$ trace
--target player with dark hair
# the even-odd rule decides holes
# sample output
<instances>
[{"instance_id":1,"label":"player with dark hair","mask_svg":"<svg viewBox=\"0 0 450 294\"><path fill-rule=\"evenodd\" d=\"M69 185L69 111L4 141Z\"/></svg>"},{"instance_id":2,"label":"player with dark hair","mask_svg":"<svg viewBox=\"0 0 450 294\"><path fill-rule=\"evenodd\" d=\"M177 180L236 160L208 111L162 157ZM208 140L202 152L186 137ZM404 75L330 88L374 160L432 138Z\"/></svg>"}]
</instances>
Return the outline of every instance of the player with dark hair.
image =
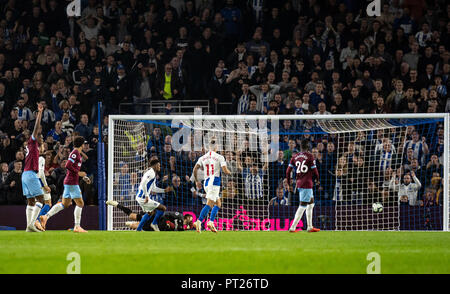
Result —
<instances>
[{"instance_id":1,"label":"player with dark hair","mask_svg":"<svg viewBox=\"0 0 450 294\"><path fill-rule=\"evenodd\" d=\"M293 155L286 172L286 177L290 185L291 183L291 172L296 166L296 188L298 188L300 199L300 205L297 211L293 222L288 232L296 232L297 225L302 217L305 210L306 210L307 220L307 232L318 232L320 230L313 227L312 221L312 217L314 205L313 190L313 175L319 180L319 175L313 155L309 151L310 149L309 140L301 140L301 152Z\"/></svg>"},{"instance_id":2,"label":"player with dark hair","mask_svg":"<svg viewBox=\"0 0 450 294\"><path fill-rule=\"evenodd\" d=\"M161 217L158 222L158 227L160 231L180 231L189 230L195 227L193 223L193 216L188 213L184 215L178 212L166 211ZM123 205L118 202L113 200L108 200L105 204L115 207L125 213L128 217L130 221L125 222L126 226L132 229L137 229L138 225L142 218L146 213L142 211L138 213L134 213L131 209ZM142 230L145 231L155 231L150 225L153 220L155 215L155 211L153 211L149 220L143 225Z\"/></svg>"},{"instance_id":3,"label":"player with dark hair","mask_svg":"<svg viewBox=\"0 0 450 294\"><path fill-rule=\"evenodd\" d=\"M22 183L23 195L27 198L26 215L27 221L26 232L41 232L43 228L36 228L35 222L42 208L42 203L44 202L42 186L38 177L39 165L39 147L42 143L42 139L40 135L42 129L41 126L41 121L44 108L42 104L38 104L38 112L33 132L28 140L25 148L26 154L24 171L22 174Z\"/></svg>"},{"instance_id":4,"label":"player with dark hair","mask_svg":"<svg viewBox=\"0 0 450 294\"><path fill-rule=\"evenodd\" d=\"M156 208L156 213L154 218L150 226L152 227L154 231L159 231L158 222L160 218L166 210L166 207L158 202L153 200L149 198L150 192L161 193L168 193L174 189L170 186L164 189L158 188L156 185L156 174L160 171L161 167L160 163L158 159L152 159L150 162L150 169L143 175L137 192L136 199L142 209L145 213L142 218L137 228L137 231L142 231L144 225L150 218L152 213Z\"/></svg>"},{"instance_id":5,"label":"player with dark hair","mask_svg":"<svg viewBox=\"0 0 450 294\"><path fill-rule=\"evenodd\" d=\"M76 206L74 210L74 232L83 233L88 232L80 226L82 210L84 203L79 185L79 177L82 177L85 182L90 183L90 181L85 172L80 171L82 163L81 153L85 139L79 135L73 140L74 149L70 154L66 165L67 173L64 182L64 189L62 202L55 205L46 215L43 215L39 218L44 229L49 218L53 216L65 208L69 207L74 200Z\"/></svg>"}]
</instances>

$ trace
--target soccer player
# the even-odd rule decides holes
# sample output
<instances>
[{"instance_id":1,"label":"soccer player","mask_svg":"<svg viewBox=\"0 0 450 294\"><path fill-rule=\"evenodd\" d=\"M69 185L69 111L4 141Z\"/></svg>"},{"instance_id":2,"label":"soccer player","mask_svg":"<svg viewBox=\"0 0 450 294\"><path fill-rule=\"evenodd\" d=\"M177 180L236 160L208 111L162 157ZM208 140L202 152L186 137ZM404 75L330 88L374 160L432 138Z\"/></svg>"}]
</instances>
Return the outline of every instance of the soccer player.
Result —
<instances>
[{"instance_id":1,"label":"soccer player","mask_svg":"<svg viewBox=\"0 0 450 294\"><path fill-rule=\"evenodd\" d=\"M160 172L161 165L158 159L152 159L150 162L150 169L144 173L136 195L136 200L146 214L142 218L137 228L137 231L142 231L144 224L151 218L151 214L156 208L156 213L154 218L150 226L155 231L159 231L158 224L159 219L163 215L166 210L166 207L158 202L153 200L149 198L150 192L161 193L167 193L174 190L170 186L164 189L158 188L156 185L156 173Z\"/></svg>"},{"instance_id":2,"label":"soccer player","mask_svg":"<svg viewBox=\"0 0 450 294\"><path fill-rule=\"evenodd\" d=\"M33 132L31 136L27 141L25 163L24 171L22 174L22 183L23 193L27 200L26 213L27 223L26 232L40 232L42 231L35 226L35 221L42 208L43 198L43 191L38 177L39 165L39 147L42 142L40 135L41 131L41 122L43 110L43 106L38 103L38 112Z\"/></svg>"},{"instance_id":3,"label":"soccer player","mask_svg":"<svg viewBox=\"0 0 450 294\"><path fill-rule=\"evenodd\" d=\"M321 230L313 227L312 221L312 217L314 205L313 190L313 175L319 180L319 175L313 155L309 151L309 140L301 140L301 151L292 156L291 160L286 172L286 176L289 184L291 184L291 172L296 166L296 188L298 188L300 199L300 206L296 212L294 220L288 232L296 232L296 228L298 223L302 217L305 210L306 210L307 222L307 232L317 232Z\"/></svg>"},{"instance_id":4,"label":"soccer player","mask_svg":"<svg viewBox=\"0 0 450 294\"><path fill-rule=\"evenodd\" d=\"M217 230L214 225L215 218L221 206L221 201L219 196L221 181L220 174L221 176L221 170L227 175L231 175L231 173L227 167L225 159L223 156L216 153L218 147L217 144L217 140L214 136L209 143L209 151L198 160L194 168L193 173L196 184L198 183L197 174L197 169L202 168L204 172L204 188L206 195L207 203L203 208L198 219L195 223L197 232L201 233L201 224L208 214L211 209L212 209L209 222L207 224L208 228L213 232L217 233Z\"/></svg>"},{"instance_id":5,"label":"soccer player","mask_svg":"<svg viewBox=\"0 0 450 294\"><path fill-rule=\"evenodd\" d=\"M194 227L193 221L193 216L190 214L186 214L184 215L178 212L166 211L161 217L158 223L159 231L181 231L188 230ZM126 222L125 225L132 229L137 229L137 227L142 218L146 213L142 211L138 213L134 213L131 209L123 205L116 201L112 200L105 201L107 205L113 206L125 213L131 221ZM151 214L151 218L145 223L143 227L143 231L153 231L150 225L155 215L155 210Z\"/></svg>"},{"instance_id":6,"label":"soccer player","mask_svg":"<svg viewBox=\"0 0 450 294\"><path fill-rule=\"evenodd\" d=\"M47 214L40 216L41 224L45 230L47 220L65 208L70 207L72 200L75 202L76 206L74 210L74 227L73 231L79 233L86 233L87 231L80 227L82 210L84 203L79 185L79 177L82 177L85 182L90 183L90 181L85 172L80 171L82 163L81 153L84 141L84 137L78 136L74 138L73 143L74 147L73 151L69 154L69 158L66 164L67 173L64 182L64 189L62 202L55 204Z\"/></svg>"},{"instance_id":7,"label":"soccer player","mask_svg":"<svg viewBox=\"0 0 450 294\"><path fill-rule=\"evenodd\" d=\"M46 180L45 171L45 158L42 156L44 151L44 146L42 143L40 147L40 152L41 156L39 158L39 169L38 176L40 180L42 188L44 193L43 197L44 201L44 205L41 210L39 215L35 223L35 226L39 229L44 231L44 228L41 226L40 221L40 217L41 215L45 215L50 209L52 205L51 196L50 194L51 190L48 185Z\"/></svg>"}]
</instances>

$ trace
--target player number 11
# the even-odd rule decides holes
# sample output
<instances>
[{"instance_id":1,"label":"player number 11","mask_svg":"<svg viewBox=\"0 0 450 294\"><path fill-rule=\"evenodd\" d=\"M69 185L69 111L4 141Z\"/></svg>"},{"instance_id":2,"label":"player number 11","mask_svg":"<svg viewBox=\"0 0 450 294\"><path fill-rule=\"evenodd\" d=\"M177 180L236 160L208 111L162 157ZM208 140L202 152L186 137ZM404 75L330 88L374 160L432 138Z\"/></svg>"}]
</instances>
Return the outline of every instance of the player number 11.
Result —
<instances>
[{"instance_id":1,"label":"player number 11","mask_svg":"<svg viewBox=\"0 0 450 294\"><path fill-rule=\"evenodd\" d=\"M212 164L207 164L206 167L207 172L207 176L209 176L213 174L214 174L214 165ZM210 170L211 168L211 172L210 174Z\"/></svg>"}]
</instances>

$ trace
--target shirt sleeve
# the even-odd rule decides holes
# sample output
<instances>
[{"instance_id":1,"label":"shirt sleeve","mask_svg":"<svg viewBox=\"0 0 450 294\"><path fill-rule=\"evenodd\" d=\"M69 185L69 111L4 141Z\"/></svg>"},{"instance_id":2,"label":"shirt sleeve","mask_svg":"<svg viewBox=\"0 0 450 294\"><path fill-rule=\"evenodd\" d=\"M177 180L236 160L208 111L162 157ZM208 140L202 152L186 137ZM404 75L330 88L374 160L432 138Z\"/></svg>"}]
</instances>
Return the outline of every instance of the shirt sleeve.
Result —
<instances>
[{"instance_id":1,"label":"shirt sleeve","mask_svg":"<svg viewBox=\"0 0 450 294\"><path fill-rule=\"evenodd\" d=\"M45 175L45 159L41 157L39 159L39 167L38 176L41 181L41 182L43 186L47 186L47 183Z\"/></svg>"},{"instance_id":2,"label":"shirt sleeve","mask_svg":"<svg viewBox=\"0 0 450 294\"><path fill-rule=\"evenodd\" d=\"M227 166L225 159L222 155L220 158L220 166L222 167Z\"/></svg>"}]
</instances>

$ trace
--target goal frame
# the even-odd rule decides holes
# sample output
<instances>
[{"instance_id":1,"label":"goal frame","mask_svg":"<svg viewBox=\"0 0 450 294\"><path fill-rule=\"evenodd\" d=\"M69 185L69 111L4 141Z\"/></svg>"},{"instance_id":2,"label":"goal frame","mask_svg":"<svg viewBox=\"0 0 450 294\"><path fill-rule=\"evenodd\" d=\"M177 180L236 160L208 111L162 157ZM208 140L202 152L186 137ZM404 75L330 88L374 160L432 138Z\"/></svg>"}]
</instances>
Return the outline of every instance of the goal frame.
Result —
<instances>
[{"instance_id":1,"label":"goal frame","mask_svg":"<svg viewBox=\"0 0 450 294\"><path fill-rule=\"evenodd\" d=\"M114 130L114 120L168 120L172 119L185 120L195 119L210 120L246 120L257 120L261 119L270 120L274 119L279 120L336 120L349 119L353 120L362 119L443 119L444 123L444 170L443 213L443 231L450 232L449 215L450 208L449 205L450 181L449 177L450 167L450 113L415 113L411 114L357 114L335 115L199 115L199 114L185 115L108 115L108 156L113 156L114 142L113 138ZM113 161L111 157L108 160L107 172L108 176L107 187L107 200L113 200ZM112 232L113 216L113 210L111 206L107 207L107 230Z\"/></svg>"}]
</instances>

